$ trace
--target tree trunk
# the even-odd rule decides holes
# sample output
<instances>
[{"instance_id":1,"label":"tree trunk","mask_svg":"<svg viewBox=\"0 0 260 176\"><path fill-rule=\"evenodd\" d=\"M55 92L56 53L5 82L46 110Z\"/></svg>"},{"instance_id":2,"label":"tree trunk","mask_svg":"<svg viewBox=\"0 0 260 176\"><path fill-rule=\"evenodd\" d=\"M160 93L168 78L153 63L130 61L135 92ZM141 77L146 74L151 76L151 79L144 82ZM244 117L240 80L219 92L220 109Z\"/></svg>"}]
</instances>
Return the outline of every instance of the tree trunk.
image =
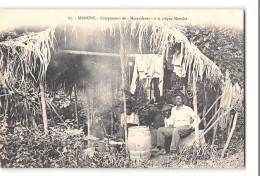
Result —
<instances>
[{"instance_id":1,"label":"tree trunk","mask_svg":"<svg viewBox=\"0 0 260 176\"><path fill-rule=\"evenodd\" d=\"M196 80L196 76L194 71L193 74L193 89L194 93L193 102L194 109L195 119L196 126L195 127L195 139L196 145L198 148L199 144L199 121L198 117L197 104L197 95Z\"/></svg>"},{"instance_id":2,"label":"tree trunk","mask_svg":"<svg viewBox=\"0 0 260 176\"><path fill-rule=\"evenodd\" d=\"M78 105L77 94L77 89L76 84L74 84L74 88L75 102L75 113L77 125L77 129L79 129L79 125L78 112L78 107L77 109Z\"/></svg>"},{"instance_id":3,"label":"tree trunk","mask_svg":"<svg viewBox=\"0 0 260 176\"><path fill-rule=\"evenodd\" d=\"M42 81L40 81L40 87L39 85L40 89L41 102L42 108L42 114L43 120L44 130L45 134L48 134L48 123L47 119L46 104L45 97L44 86Z\"/></svg>"},{"instance_id":4,"label":"tree trunk","mask_svg":"<svg viewBox=\"0 0 260 176\"><path fill-rule=\"evenodd\" d=\"M226 150L227 150L228 147L230 142L236 126L238 116L238 112L236 112L233 123L231 130L225 145L222 152L221 156L223 159Z\"/></svg>"}]
</instances>

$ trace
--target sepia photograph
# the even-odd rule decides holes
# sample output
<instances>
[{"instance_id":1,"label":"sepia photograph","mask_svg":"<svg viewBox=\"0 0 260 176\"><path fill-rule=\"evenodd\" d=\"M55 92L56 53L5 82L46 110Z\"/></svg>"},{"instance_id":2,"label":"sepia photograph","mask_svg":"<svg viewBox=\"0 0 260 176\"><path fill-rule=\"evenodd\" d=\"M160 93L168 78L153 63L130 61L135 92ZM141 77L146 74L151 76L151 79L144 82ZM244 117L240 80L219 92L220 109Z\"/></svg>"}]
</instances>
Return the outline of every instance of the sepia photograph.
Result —
<instances>
[{"instance_id":1,"label":"sepia photograph","mask_svg":"<svg viewBox=\"0 0 260 176\"><path fill-rule=\"evenodd\" d=\"M245 167L245 58L244 9L120 9L44 10L36 9L12 10L0 10L0 168L130 168L185 169L189 168L202 169L240 169Z\"/></svg>"}]
</instances>

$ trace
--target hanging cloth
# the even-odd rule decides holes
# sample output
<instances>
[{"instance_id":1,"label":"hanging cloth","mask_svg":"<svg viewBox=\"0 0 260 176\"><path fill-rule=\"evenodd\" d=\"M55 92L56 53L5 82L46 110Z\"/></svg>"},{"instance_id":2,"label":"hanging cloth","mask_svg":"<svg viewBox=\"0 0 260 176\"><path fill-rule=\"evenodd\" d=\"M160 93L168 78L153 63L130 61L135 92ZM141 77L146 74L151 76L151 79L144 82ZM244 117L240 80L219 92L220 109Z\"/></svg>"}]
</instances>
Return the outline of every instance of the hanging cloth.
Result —
<instances>
[{"instance_id":1,"label":"hanging cloth","mask_svg":"<svg viewBox=\"0 0 260 176\"><path fill-rule=\"evenodd\" d=\"M174 68L173 72L175 72L177 76L181 77L185 77L186 75L186 70L184 66L184 64L182 64L183 56L184 45L185 44L181 43L181 49L180 53L176 52L175 53L173 56L172 64L174 65Z\"/></svg>"},{"instance_id":2,"label":"hanging cloth","mask_svg":"<svg viewBox=\"0 0 260 176\"><path fill-rule=\"evenodd\" d=\"M134 68L132 81L131 86L131 93L134 94L136 89L136 86L138 79L155 78L159 78L159 85L158 85L160 92L160 96L164 95L163 94L163 81L164 71L164 67L163 63L164 59L163 55L151 54L139 54L141 55L136 55L135 60L135 64ZM146 86L148 86L151 79L147 79L147 83Z\"/></svg>"}]
</instances>

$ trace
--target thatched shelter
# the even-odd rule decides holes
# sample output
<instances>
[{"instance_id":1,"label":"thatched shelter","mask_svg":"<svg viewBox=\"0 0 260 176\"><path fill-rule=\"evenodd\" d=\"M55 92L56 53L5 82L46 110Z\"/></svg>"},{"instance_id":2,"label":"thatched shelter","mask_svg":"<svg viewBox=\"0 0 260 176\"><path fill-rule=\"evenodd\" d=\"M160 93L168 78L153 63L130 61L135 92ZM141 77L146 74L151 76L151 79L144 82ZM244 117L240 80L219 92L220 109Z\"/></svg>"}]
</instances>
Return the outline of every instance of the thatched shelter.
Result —
<instances>
[{"instance_id":1,"label":"thatched shelter","mask_svg":"<svg viewBox=\"0 0 260 176\"><path fill-rule=\"evenodd\" d=\"M181 56L181 66L185 71L188 84L192 86L194 111L197 115L197 89L196 84L197 80L207 80L211 83L218 83L223 93L221 98L218 98L208 111L221 99L218 115L218 121L227 116L228 112L237 105L237 101L241 102L242 92L238 86L230 84L229 77L224 75L215 63L208 58L192 43L191 43L181 31L182 27L170 23L139 21L123 21L118 22L110 22L102 24L90 24L86 26L68 25L62 25L52 26L43 31L37 33L31 32L10 40L0 42L0 60L1 96L6 100L9 110L12 102L18 102L23 99L28 112L32 108L27 106L26 102L30 101L42 110L45 133L48 131L46 107L51 105L45 100L46 72L51 59L55 59L54 55L61 53L84 55L88 58L94 56L111 59L117 59L120 61L122 89L129 90L130 86L127 78L131 78L131 72L128 71L129 60L134 60L136 55L149 54L153 54L162 55L167 61L175 51ZM126 95L123 91L124 113L126 113ZM197 126L196 131L196 139L198 144L199 135ZM205 132L214 126L216 120ZM83 35L88 40L81 40ZM229 94L232 89L234 94ZM197 119L197 124L201 121ZM177 51L172 49L176 47ZM205 118L206 114L201 119Z\"/></svg>"}]
</instances>

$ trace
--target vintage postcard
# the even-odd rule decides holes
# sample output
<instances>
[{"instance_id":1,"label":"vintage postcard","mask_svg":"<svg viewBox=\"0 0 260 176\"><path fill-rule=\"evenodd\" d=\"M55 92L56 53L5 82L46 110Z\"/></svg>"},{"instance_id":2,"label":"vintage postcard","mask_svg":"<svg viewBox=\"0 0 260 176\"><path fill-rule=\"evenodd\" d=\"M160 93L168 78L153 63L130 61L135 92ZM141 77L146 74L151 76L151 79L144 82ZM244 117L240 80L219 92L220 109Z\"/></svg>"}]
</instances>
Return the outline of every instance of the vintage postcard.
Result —
<instances>
[{"instance_id":1,"label":"vintage postcard","mask_svg":"<svg viewBox=\"0 0 260 176\"><path fill-rule=\"evenodd\" d=\"M245 168L245 107L244 103L245 77L244 9L238 9L126 9L44 10L0 10L0 159L1 168L199 168Z\"/></svg>"}]
</instances>

